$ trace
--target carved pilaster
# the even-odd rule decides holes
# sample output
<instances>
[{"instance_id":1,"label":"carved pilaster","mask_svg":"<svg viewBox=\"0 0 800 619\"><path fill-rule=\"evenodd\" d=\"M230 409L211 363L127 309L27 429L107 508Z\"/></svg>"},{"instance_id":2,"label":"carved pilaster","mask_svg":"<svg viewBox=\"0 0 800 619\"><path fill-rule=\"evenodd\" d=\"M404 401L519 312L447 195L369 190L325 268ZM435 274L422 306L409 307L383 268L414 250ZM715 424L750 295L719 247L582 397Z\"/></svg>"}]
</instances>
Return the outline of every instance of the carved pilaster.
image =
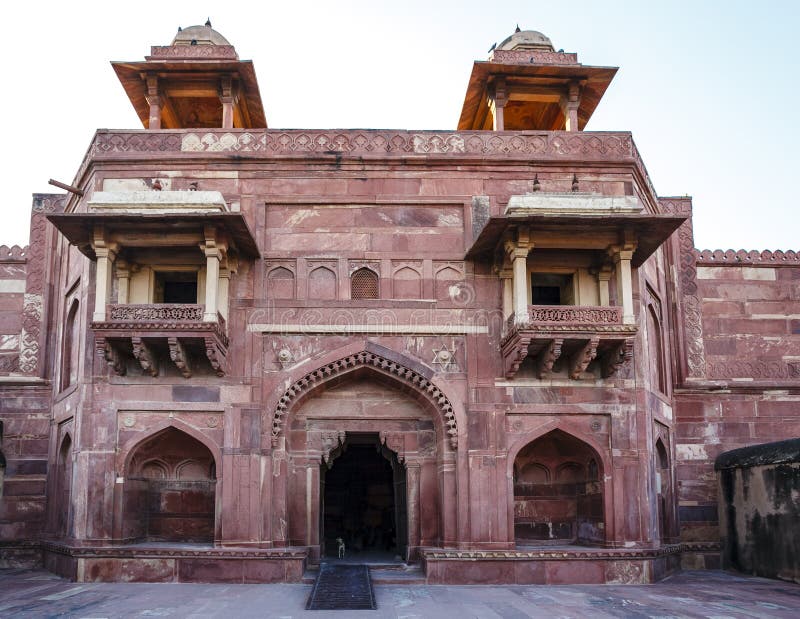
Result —
<instances>
[{"instance_id":1,"label":"carved pilaster","mask_svg":"<svg viewBox=\"0 0 800 619\"><path fill-rule=\"evenodd\" d=\"M602 364L602 377L607 378L614 376L620 368L632 359L634 347L633 340L626 340L603 357Z\"/></svg>"},{"instance_id":2,"label":"carved pilaster","mask_svg":"<svg viewBox=\"0 0 800 619\"><path fill-rule=\"evenodd\" d=\"M140 337L132 337L131 340L134 356L139 362L144 372L153 377L158 376L158 364L157 357L151 347Z\"/></svg>"},{"instance_id":3,"label":"carved pilaster","mask_svg":"<svg viewBox=\"0 0 800 619\"><path fill-rule=\"evenodd\" d=\"M180 340L176 337L168 337L168 344L170 352L170 357L185 378L190 378L192 374L190 358L185 348Z\"/></svg>"},{"instance_id":4,"label":"carved pilaster","mask_svg":"<svg viewBox=\"0 0 800 619\"><path fill-rule=\"evenodd\" d=\"M564 341L561 337L550 341L543 349L539 355L537 361L537 374L540 379L548 378L555 362L561 356L561 349Z\"/></svg>"},{"instance_id":5,"label":"carved pilaster","mask_svg":"<svg viewBox=\"0 0 800 619\"><path fill-rule=\"evenodd\" d=\"M110 342L104 338L97 338L95 344L97 353L101 356L116 375L123 376L126 374L127 368L122 354L120 350Z\"/></svg>"},{"instance_id":6,"label":"carved pilaster","mask_svg":"<svg viewBox=\"0 0 800 619\"><path fill-rule=\"evenodd\" d=\"M597 347L599 343L599 338L593 337L586 342L573 356L571 360L570 375L571 379L578 379L582 373L586 370L588 366L597 354Z\"/></svg>"}]
</instances>

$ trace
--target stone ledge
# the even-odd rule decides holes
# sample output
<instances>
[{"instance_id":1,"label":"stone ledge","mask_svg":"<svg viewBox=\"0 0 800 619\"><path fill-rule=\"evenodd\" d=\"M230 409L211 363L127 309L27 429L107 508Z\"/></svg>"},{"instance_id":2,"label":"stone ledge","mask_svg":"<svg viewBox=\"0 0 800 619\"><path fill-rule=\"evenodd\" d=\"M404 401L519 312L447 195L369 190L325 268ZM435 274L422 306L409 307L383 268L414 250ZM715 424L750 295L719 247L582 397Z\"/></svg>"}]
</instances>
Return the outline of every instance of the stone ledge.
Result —
<instances>
[{"instance_id":1,"label":"stone ledge","mask_svg":"<svg viewBox=\"0 0 800 619\"><path fill-rule=\"evenodd\" d=\"M507 550L497 551L479 550L473 551L438 549L422 549L421 553L425 560L447 560L451 561L468 560L497 561L562 560L649 559L677 554L683 551L683 544L671 544L654 549L621 549L595 548L565 549L567 548L532 550Z\"/></svg>"}]
</instances>

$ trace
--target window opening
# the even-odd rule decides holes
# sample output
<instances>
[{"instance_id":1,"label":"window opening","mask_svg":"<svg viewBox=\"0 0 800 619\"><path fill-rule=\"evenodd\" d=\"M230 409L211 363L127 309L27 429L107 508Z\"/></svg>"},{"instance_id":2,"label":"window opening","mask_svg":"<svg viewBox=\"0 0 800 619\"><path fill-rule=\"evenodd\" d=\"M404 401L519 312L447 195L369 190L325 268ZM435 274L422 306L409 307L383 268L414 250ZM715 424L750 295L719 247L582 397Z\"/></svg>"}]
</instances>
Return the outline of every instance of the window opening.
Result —
<instances>
[{"instance_id":1,"label":"window opening","mask_svg":"<svg viewBox=\"0 0 800 619\"><path fill-rule=\"evenodd\" d=\"M573 277L571 274L531 273L532 301L532 305L570 305L574 304L573 284Z\"/></svg>"},{"instance_id":2,"label":"window opening","mask_svg":"<svg viewBox=\"0 0 800 619\"><path fill-rule=\"evenodd\" d=\"M196 271L188 272L157 272L154 295L154 303L187 304L193 304L197 303L197 290L198 288Z\"/></svg>"},{"instance_id":3,"label":"window opening","mask_svg":"<svg viewBox=\"0 0 800 619\"><path fill-rule=\"evenodd\" d=\"M378 285L378 278L375 272L367 268L360 268L353 273L351 277L351 299L377 299L379 290Z\"/></svg>"}]
</instances>

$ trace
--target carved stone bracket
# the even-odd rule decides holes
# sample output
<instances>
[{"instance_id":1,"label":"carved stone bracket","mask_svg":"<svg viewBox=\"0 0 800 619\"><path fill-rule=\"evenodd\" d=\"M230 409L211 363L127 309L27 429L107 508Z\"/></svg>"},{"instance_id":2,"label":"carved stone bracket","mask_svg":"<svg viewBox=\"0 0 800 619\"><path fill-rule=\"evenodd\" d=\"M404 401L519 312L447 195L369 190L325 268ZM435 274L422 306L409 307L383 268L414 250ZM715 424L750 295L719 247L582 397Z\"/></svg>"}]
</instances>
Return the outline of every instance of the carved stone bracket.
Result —
<instances>
[{"instance_id":1,"label":"carved stone bracket","mask_svg":"<svg viewBox=\"0 0 800 619\"><path fill-rule=\"evenodd\" d=\"M504 367L504 373L506 378L513 378L522 363L527 356L532 337L524 335L519 335L518 337L507 340L503 347Z\"/></svg>"},{"instance_id":2,"label":"carved stone bracket","mask_svg":"<svg viewBox=\"0 0 800 619\"><path fill-rule=\"evenodd\" d=\"M631 360L633 356L634 344L632 340L626 340L603 357L601 370L603 378L608 378L614 376L621 367Z\"/></svg>"},{"instance_id":3,"label":"carved stone bracket","mask_svg":"<svg viewBox=\"0 0 800 619\"><path fill-rule=\"evenodd\" d=\"M168 342L170 357L186 379L192 377L191 362L188 353L182 343L177 337L169 337Z\"/></svg>"},{"instance_id":4,"label":"carved stone bracket","mask_svg":"<svg viewBox=\"0 0 800 619\"><path fill-rule=\"evenodd\" d=\"M591 362L597 355L597 347L599 343L599 338L593 337L587 341L583 346L576 351L572 357L571 362L570 370L569 374L572 379L578 379L587 368Z\"/></svg>"},{"instance_id":5,"label":"carved stone bracket","mask_svg":"<svg viewBox=\"0 0 800 619\"><path fill-rule=\"evenodd\" d=\"M124 357L119 348L104 338L97 338L95 343L97 352L104 360L117 376L125 376L127 369L124 359Z\"/></svg>"},{"instance_id":6,"label":"carved stone bracket","mask_svg":"<svg viewBox=\"0 0 800 619\"><path fill-rule=\"evenodd\" d=\"M132 337L131 341L133 349L133 355L139 362L144 372L153 377L158 376L158 362L157 357L151 347L140 337Z\"/></svg>"},{"instance_id":7,"label":"carved stone bracket","mask_svg":"<svg viewBox=\"0 0 800 619\"><path fill-rule=\"evenodd\" d=\"M560 338L552 339L549 344L545 346L539 355L537 361L537 374L540 379L548 378L555 362L561 356L561 350L564 340Z\"/></svg>"},{"instance_id":8,"label":"carved stone bracket","mask_svg":"<svg viewBox=\"0 0 800 619\"><path fill-rule=\"evenodd\" d=\"M398 461L402 463L405 458L405 444L403 434L398 432L381 431L379 436L382 444L388 449L396 453Z\"/></svg>"},{"instance_id":9,"label":"carved stone bracket","mask_svg":"<svg viewBox=\"0 0 800 619\"><path fill-rule=\"evenodd\" d=\"M218 376L223 377L227 372L227 364L226 355L215 338L211 337L204 337L206 355L212 367Z\"/></svg>"},{"instance_id":10,"label":"carved stone bracket","mask_svg":"<svg viewBox=\"0 0 800 619\"><path fill-rule=\"evenodd\" d=\"M342 430L338 431L326 432L321 433L321 442L322 458L325 463L330 465L330 458L332 451L340 445L343 445L345 440L346 432Z\"/></svg>"}]
</instances>

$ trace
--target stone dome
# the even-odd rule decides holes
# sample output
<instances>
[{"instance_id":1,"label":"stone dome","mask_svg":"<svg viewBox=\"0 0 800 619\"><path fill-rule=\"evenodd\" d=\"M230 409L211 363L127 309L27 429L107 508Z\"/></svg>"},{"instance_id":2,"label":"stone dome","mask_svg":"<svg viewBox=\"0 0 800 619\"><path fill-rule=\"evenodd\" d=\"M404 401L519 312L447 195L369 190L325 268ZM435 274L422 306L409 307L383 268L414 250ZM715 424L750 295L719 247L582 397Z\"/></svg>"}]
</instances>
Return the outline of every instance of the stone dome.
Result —
<instances>
[{"instance_id":1,"label":"stone dome","mask_svg":"<svg viewBox=\"0 0 800 619\"><path fill-rule=\"evenodd\" d=\"M531 30L522 30L514 33L497 46L497 50L525 50L548 51L553 52L554 48L550 39L540 32Z\"/></svg>"},{"instance_id":2,"label":"stone dome","mask_svg":"<svg viewBox=\"0 0 800 619\"><path fill-rule=\"evenodd\" d=\"M227 46L231 45L223 36L208 25L196 25L179 30L171 43L172 46L181 45L223 45Z\"/></svg>"}]
</instances>

